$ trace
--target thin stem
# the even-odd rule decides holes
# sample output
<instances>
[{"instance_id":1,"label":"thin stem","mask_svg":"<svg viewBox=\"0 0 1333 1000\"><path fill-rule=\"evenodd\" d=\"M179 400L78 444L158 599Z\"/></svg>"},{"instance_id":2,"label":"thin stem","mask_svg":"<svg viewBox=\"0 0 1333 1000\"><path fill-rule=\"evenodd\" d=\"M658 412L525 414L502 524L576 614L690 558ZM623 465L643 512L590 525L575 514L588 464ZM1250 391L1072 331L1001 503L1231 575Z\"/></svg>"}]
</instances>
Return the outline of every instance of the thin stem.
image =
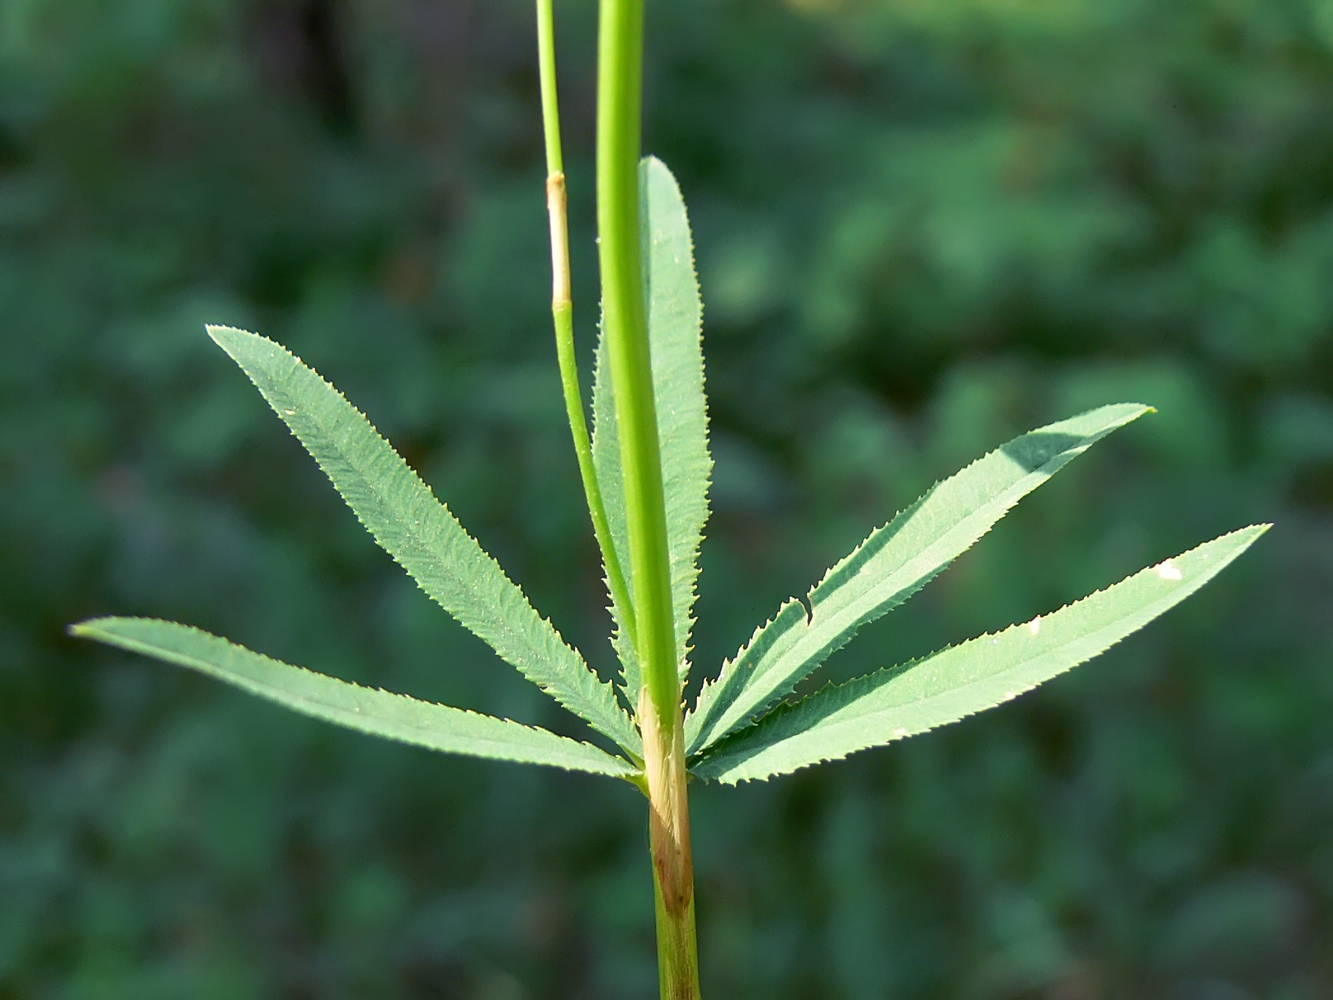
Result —
<instances>
[{"instance_id":1,"label":"thin stem","mask_svg":"<svg viewBox=\"0 0 1333 1000\"><path fill-rule=\"evenodd\" d=\"M639 168L641 129L644 0L600 0L597 153L598 227L604 314L619 437L638 637L636 645L644 676L637 714L644 741L644 770L650 798L650 833L656 900L661 1000L699 1000L692 858L680 686L676 663L663 482L647 323L640 227Z\"/></svg>"},{"instance_id":2,"label":"thin stem","mask_svg":"<svg viewBox=\"0 0 1333 1000\"><path fill-rule=\"evenodd\" d=\"M553 0L536 0L538 37L540 85L546 155L548 175L563 174L564 170L559 114L554 34Z\"/></svg>"},{"instance_id":3,"label":"thin stem","mask_svg":"<svg viewBox=\"0 0 1333 1000\"><path fill-rule=\"evenodd\" d=\"M631 645L637 640L633 606L608 522L603 497L594 464L575 357L567 213L567 196L560 129L554 42L552 0L537 0L537 15L541 94L548 176L546 184L553 275L552 310L560 377L582 482L597 542L602 552L608 586Z\"/></svg>"}]
</instances>

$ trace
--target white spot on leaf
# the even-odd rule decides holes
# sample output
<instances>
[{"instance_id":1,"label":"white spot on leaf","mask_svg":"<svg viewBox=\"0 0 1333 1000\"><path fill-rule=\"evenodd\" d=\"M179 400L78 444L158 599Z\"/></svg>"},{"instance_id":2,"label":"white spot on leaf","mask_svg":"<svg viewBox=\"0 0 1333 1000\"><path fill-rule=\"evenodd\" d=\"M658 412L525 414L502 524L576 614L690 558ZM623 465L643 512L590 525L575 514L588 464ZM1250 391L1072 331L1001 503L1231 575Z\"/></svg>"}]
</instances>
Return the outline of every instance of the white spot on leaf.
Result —
<instances>
[{"instance_id":1,"label":"white spot on leaf","mask_svg":"<svg viewBox=\"0 0 1333 1000\"><path fill-rule=\"evenodd\" d=\"M1179 581L1183 579L1182 571L1169 559L1155 566L1156 572L1160 579L1171 581Z\"/></svg>"},{"instance_id":2,"label":"white spot on leaf","mask_svg":"<svg viewBox=\"0 0 1333 1000\"><path fill-rule=\"evenodd\" d=\"M901 727L894 730L894 737L899 738L906 737L909 733L908 729Z\"/></svg>"},{"instance_id":3,"label":"white spot on leaf","mask_svg":"<svg viewBox=\"0 0 1333 1000\"><path fill-rule=\"evenodd\" d=\"M1028 625L1029 630L1032 635L1035 636L1039 635L1041 630L1041 618L1037 617L1030 621Z\"/></svg>"}]
</instances>

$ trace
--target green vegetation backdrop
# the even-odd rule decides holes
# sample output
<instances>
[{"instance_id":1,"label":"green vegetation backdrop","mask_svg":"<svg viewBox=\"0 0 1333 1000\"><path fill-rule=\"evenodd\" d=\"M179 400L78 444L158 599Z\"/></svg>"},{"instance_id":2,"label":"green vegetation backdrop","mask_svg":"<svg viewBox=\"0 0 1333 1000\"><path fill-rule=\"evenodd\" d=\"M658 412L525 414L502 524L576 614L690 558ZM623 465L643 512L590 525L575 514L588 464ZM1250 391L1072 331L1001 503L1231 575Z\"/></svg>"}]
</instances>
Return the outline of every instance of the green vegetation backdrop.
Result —
<instances>
[{"instance_id":1,"label":"green vegetation backdrop","mask_svg":"<svg viewBox=\"0 0 1333 1000\"><path fill-rule=\"evenodd\" d=\"M884 619L830 665L841 677L1044 611L1236 525L1273 519L1275 531L1203 593L1095 663L982 719L760 787L700 788L694 798L703 974L715 998L1315 1000L1333 995L1333 10L1324 0L658 0L651 4L646 142L680 177L697 229L717 464L714 519L704 555L696 661L711 671L765 613L941 475L1026 428L1108 401L1138 399L1162 411L1115 436L1031 498L922 597ZM366 536L312 464L203 330L205 320L262 330L307 358L366 410L571 639L607 670L606 614L553 361L532 7L526 0L8 0L0 5L0 999L85 1000L650 998L656 989L643 805L632 790L580 777L435 756L302 720L191 675L67 639L65 623L112 611L178 618L343 677L559 727L575 725L435 608ZM558 10L584 362L595 316L591 144L594 3L568 0Z\"/></svg>"}]
</instances>

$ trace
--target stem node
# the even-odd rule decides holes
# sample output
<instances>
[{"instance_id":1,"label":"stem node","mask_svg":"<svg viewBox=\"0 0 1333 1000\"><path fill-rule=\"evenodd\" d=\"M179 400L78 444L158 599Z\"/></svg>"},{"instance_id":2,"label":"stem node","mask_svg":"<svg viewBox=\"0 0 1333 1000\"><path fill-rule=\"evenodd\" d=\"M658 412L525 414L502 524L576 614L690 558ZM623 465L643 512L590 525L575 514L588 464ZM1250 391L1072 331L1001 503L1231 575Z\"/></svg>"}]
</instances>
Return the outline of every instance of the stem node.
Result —
<instances>
[{"instance_id":1,"label":"stem node","mask_svg":"<svg viewBox=\"0 0 1333 1000\"><path fill-rule=\"evenodd\" d=\"M550 232L552 263L552 310L557 314L563 309L572 308L571 279L568 246L567 195L565 174L561 171L550 173L546 182L547 203Z\"/></svg>"}]
</instances>

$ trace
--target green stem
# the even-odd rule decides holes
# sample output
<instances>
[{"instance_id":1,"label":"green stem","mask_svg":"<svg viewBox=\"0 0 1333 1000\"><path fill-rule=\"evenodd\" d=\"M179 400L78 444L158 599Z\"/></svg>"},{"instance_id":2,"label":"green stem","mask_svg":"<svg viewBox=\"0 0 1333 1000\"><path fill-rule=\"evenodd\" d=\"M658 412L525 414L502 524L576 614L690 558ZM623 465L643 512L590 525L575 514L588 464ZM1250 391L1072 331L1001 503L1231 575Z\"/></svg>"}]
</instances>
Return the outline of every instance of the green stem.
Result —
<instances>
[{"instance_id":1,"label":"green stem","mask_svg":"<svg viewBox=\"0 0 1333 1000\"><path fill-rule=\"evenodd\" d=\"M595 468L575 359L567 212L567 197L559 119L552 0L537 0L537 15L541 94L548 176L546 183L553 277L552 308L558 360L564 398L582 482L597 542L602 552L609 590L631 644L637 640L633 606L607 519L603 497Z\"/></svg>"},{"instance_id":2,"label":"green stem","mask_svg":"<svg viewBox=\"0 0 1333 1000\"><path fill-rule=\"evenodd\" d=\"M559 114L554 34L553 0L536 0L540 86L545 146L548 175L563 174L564 170Z\"/></svg>"},{"instance_id":3,"label":"green stem","mask_svg":"<svg viewBox=\"0 0 1333 1000\"><path fill-rule=\"evenodd\" d=\"M646 686L664 724L679 704L664 498L647 326L640 233L639 163L644 0L602 0L600 15L597 159L598 220L604 327L607 340L621 454L639 654Z\"/></svg>"},{"instance_id":4,"label":"green stem","mask_svg":"<svg viewBox=\"0 0 1333 1000\"><path fill-rule=\"evenodd\" d=\"M647 322L640 226L639 168L641 131L644 0L600 0L597 135L598 224L605 335L607 339L620 447L638 639L636 646L645 681L638 700L638 719L644 739L644 766L650 801L650 830L656 899L661 1000L699 1000L692 863L680 683L677 671L663 482Z\"/></svg>"}]
</instances>

